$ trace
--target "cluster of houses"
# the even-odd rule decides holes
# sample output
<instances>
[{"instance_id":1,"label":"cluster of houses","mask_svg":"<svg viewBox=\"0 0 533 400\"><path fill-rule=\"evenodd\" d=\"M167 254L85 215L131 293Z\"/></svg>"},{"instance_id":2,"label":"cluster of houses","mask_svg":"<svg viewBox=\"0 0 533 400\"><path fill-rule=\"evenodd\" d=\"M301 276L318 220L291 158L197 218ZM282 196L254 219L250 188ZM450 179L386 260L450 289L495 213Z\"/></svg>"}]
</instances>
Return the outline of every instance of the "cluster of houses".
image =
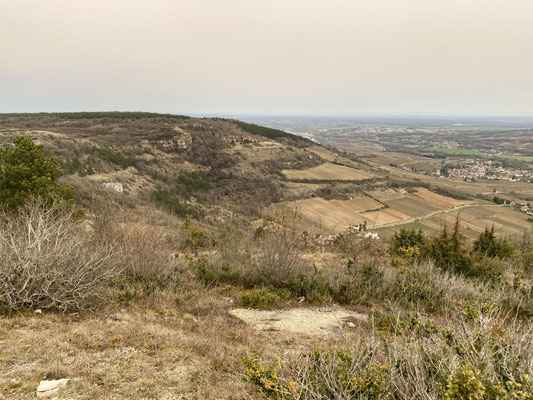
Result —
<instances>
[{"instance_id":1,"label":"cluster of houses","mask_svg":"<svg viewBox=\"0 0 533 400\"><path fill-rule=\"evenodd\" d=\"M438 176L446 176L454 178L459 178L468 181L479 179L501 180L516 181L533 182L533 171L502 167L500 163L492 161L472 161L459 168L443 168L433 173Z\"/></svg>"},{"instance_id":2,"label":"cluster of houses","mask_svg":"<svg viewBox=\"0 0 533 400\"><path fill-rule=\"evenodd\" d=\"M380 238L378 233L369 231L367 229L366 223L358 225L352 225L348 228L346 232L342 233L324 235L322 234L316 234L314 238L315 244L322 246L334 244L336 240L347 235L351 235L363 239L372 239L379 240Z\"/></svg>"},{"instance_id":3,"label":"cluster of houses","mask_svg":"<svg viewBox=\"0 0 533 400\"><path fill-rule=\"evenodd\" d=\"M507 202L507 200L503 205L507 207L514 207L519 208L520 211L530 216L533 216L533 208L531 208L530 203L522 204L523 203L518 203L518 205L515 201L511 201Z\"/></svg>"}]
</instances>

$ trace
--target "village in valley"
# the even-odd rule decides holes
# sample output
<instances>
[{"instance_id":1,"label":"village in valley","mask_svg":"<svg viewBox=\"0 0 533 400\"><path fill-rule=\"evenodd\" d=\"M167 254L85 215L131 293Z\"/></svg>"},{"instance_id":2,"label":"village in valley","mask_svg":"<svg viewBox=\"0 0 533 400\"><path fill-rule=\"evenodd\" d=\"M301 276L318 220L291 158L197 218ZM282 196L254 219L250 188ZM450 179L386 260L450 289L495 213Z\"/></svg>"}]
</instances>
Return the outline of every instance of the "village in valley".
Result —
<instances>
[{"instance_id":1,"label":"village in valley","mask_svg":"<svg viewBox=\"0 0 533 400\"><path fill-rule=\"evenodd\" d=\"M488 161L470 161L461 166L450 168L446 166L437 170L434 174L438 176L456 178L462 179L466 181L473 181L477 179L506 180L513 182L533 182L533 170L529 169L517 169L504 167L501 162L490 160Z\"/></svg>"}]
</instances>

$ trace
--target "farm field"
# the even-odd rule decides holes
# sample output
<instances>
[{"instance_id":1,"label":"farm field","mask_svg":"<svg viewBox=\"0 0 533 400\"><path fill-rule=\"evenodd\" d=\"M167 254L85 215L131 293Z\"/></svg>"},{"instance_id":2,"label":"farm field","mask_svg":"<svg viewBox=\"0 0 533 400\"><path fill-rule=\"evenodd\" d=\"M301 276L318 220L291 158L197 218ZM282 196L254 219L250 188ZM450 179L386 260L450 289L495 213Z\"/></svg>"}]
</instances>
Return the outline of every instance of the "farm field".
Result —
<instances>
[{"instance_id":1,"label":"farm field","mask_svg":"<svg viewBox=\"0 0 533 400\"><path fill-rule=\"evenodd\" d=\"M378 210L384 205L369 197L365 196L349 200L326 200L322 198L314 198L289 202L283 204L297 212L315 227L323 228L330 231L337 232L342 231L351 225L356 225L364 223L365 221L370 222L365 215L360 212Z\"/></svg>"},{"instance_id":2,"label":"farm field","mask_svg":"<svg viewBox=\"0 0 533 400\"><path fill-rule=\"evenodd\" d=\"M444 225L452 227L455 222L458 214L460 219L461 232L467 240L475 240L485 228L494 225L496 232L499 236L505 237L514 242L519 243L522 239L525 232L529 234L532 232L533 224L527 221L527 215L509 208L499 206L478 204L461 209L435 215L427 219L421 219L403 224L390 227L378 228L377 231L384 239L390 239L394 233L400 228L415 229L422 229L425 233L430 235L439 232Z\"/></svg>"},{"instance_id":3,"label":"farm field","mask_svg":"<svg viewBox=\"0 0 533 400\"><path fill-rule=\"evenodd\" d=\"M445 223L449 225L455 223L455 219L459 214L463 234L472 239L476 238L486 227L490 228L493 224L497 233L512 240L519 241L523 236L525 232L531 232L532 224L527 221L528 216L511 208L501 206L489 205L481 205L467 208L462 210L434 216L431 220L435 223L441 225Z\"/></svg>"},{"instance_id":4,"label":"farm field","mask_svg":"<svg viewBox=\"0 0 533 400\"><path fill-rule=\"evenodd\" d=\"M411 217L397 210L390 208L386 208L381 210L368 212L362 214L367 220L367 224L369 228L371 228L377 225L390 224L396 223L401 221L410 219Z\"/></svg>"},{"instance_id":5,"label":"farm field","mask_svg":"<svg viewBox=\"0 0 533 400\"><path fill-rule=\"evenodd\" d=\"M283 203L300 214L309 223L313 226L333 232L342 232L351 225L366 223L369 228L382 225L407 223L414 222L414 218L431 218L432 213L446 212L450 209L469 203L436 194L424 188L419 188L413 193L409 193L403 190L398 191L390 190L383 193L383 198L391 199L378 201L370 196L364 196L349 200L326 200L322 198L314 198ZM371 192L374 198L380 192Z\"/></svg>"},{"instance_id":6,"label":"farm field","mask_svg":"<svg viewBox=\"0 0 533 400\"><path fill-rule=\"evenodd\" d=\"M421 150L435 152L440 152L455 155L472 155L480 153L478 151L474 149L464 148L443 148L432 147L428 148L424 148Z\"/></svg>"},{"instance_id":7,"label":"farm field","mask_svg":"<svg viewBox=\"0 0 533 400\"><path fill-rule=\"evenodd\" d=\"M427 202L431 206L439 208L444 208L446 209L456 207L460 205L472 203L471 201L458 200L453 198L441 195L433 192L425 188L419 188L415 193L416 197L420 198Z\"/></svg>"},{"instance_id":8,"label":"farm field","mask_svg":"<svg viewBox=\"0 0 533 400\"><path fill-rule=\"evenodd\" d=\"M392 209L396 210L411 217L420 217L440 210L451 209L466 204L473 203L470 201L458 200L453 198L437 194L425 188L418 188L415 192L411 193L404 191L389 191L383 194L377 193L375 195L379 200Z\"/></svg>"},{"instance_id":9,"label":"farm field","mask_svg":"<svg viewBox=\"0 0 533 400\"><path fill-rule=\"evenodd\" d=\"M527 162L529 163L533 163L533 156L523 155L511 155L499 154L498 157L501 158L509 159Z\"/></svg>"},{"instance_id":10,"label":"farm field","mask_svg":"<svg viewBox=\"0 0 533 400\"><path fill-rule=\"evenodd\" d=\"M286 178L293 180L360 180L372 178L372 175L366 172L354 169L354 168L344 166L330 163L326 163L321 165L303 170L283 170L282 172Z\"/></svg>"},{"instance_id":11,"label":"farm field","mask_svg":"<svg viewBox=\"0 0 533 400\"><path fill-rule=\"evenodd\" d=\"M366 219L358 213L366 208L361 204L357 204L357 199L344 201L338 200L326 200L322 198L314 198L310 199L296 201L285 203L285 205L292 209L302 216L306 221L316 228L323 229L333 232L338 232L343 231L347 226L365 223ZM373 199L362 198L361 203L365 203Z\"/></svg>"},{"instance_id":12,"label":"farm field","mask_svg":"<svg viewBox=\"0 0 533 400\"><path fill-rule=\"evenodd\" d=\"M456 199L435 193L425 188L418 188L411 193L404 190L394 190L390 189L382 192L376 191L368 192L369 196L364 196L349 200L326 200L322 198L314 198L283 203L299 213L310 226L314 228L331 232L342 232L351 225L366 223L369 229L376 229L386 238L390 237L394 232L402 227L414 227L423 229L427 233L438 232L443 225L453 225L458 214L460 219L463 233L468 239L474 239L487 227L494 225L497 232L501 235L517 240L523 236L524 232L530 232L533 225L528 220L528 216L509 207L498 206L490 202L461 200Z\"/></svg>"},{"instance_id":13,"label":"farm field","mask_svg":"<svg viewBox=\"0 0 533 400\"><path fill-rule=\"evenodd\" d=\"M391 200L385 201L384 202L387 206L391 208L399 211L411 217L419 217L439 210L439 207L433 207L423 200L418 198L415 196L408 194L403 197Z\"/></svg>"},{"instance_id":14,"label":"farm field","mask_svg":"<svg viewBox=\"0 0 533 400\"><path fill-rule=\"evenodd\" d=\"M335 154L324 148L319 146L315 146L307 149L309 151L317 155L326 160L331 162L337 160L339 157Z\"/></svg>"}]
</instances>

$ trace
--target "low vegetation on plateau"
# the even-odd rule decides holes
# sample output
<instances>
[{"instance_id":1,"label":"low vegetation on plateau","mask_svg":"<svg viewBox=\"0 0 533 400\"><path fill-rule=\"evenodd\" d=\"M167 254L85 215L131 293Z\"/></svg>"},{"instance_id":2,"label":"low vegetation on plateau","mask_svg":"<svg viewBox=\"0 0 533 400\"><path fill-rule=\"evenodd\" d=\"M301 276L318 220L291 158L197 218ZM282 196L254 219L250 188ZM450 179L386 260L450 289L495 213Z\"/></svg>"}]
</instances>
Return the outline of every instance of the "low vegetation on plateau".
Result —
<instances>
[{"instance_id":1,"label":"low vegetation on plateau","mask_svg":"<svg viewBox=\"0 0 533 400\"><path fill-rule=\"evenodd\" d=\"M1 116L0 191L0 398L26 399L33 396L39 380L67 378L70 384L58 393L58 398L82 399L209 398L240 399L533 399L533 353L531 332L533 313L533 243L527 238L504 238L490 225L471 241L464 239L461 215L432 235L412 228L397 229L390 241L346 231L325 242L303 225L300 212L291 207L275 207L264 213L269 204L295 200L290 184L321 191L326 185L288 181L282 172L290 164L304 170L324 162L306 154L306 141L233 121L139 114L95 114ZM231 312L243 306L259 312L285 310L326 310L343 308L360 318L340 322L335 330L307 334L262 330L237 319ZM371 211L379 203L363 193L349 201ZM316 323L311 317L297 321L303 327ZM377 188L367 181L369 193Z\"/></svg>"}]
</instances>

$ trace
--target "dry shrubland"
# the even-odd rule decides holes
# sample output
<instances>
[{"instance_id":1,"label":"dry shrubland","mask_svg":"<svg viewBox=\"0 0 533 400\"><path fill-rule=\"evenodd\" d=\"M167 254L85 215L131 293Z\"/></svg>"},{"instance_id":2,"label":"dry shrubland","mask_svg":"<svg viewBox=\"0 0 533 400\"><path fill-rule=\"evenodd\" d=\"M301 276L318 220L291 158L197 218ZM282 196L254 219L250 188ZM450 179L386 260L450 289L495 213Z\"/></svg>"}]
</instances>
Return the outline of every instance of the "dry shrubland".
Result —
<instances>
[{"instance_id":1,"label":"dry shrubland","mask_svg":"<svg viewBox=\"0 0 533 400\"><path fill-rule=\"evenodd\" d=\"M112 243L101 243L95 235L75 217L75 209L58 202L50 208L35 200L28 204L16 214L5 212L0 215L0 302L6 309L54 309L65 311L86 309L92 307L97 301L102 299L104 289L108 281L121 273L117 260L119 253L117 247Z\"/></svg>"},{"instance_id":2,"label":"dry shrubland","mask_svg":"<svg viewBox=\"0 0 533 400\"><path fill-rule=\"evenodd\" d=\"M371 314L371 325L354 335L346 333L345 346L334 349L319 347L312 351L293 356L283 355L275 361L269 361L258 354L251 354L246 358L247 376L267 397L278 399L452 399L529 399L533 394L533 383L530 378L533 371L533 338L528 327L499 312L496 304L488 302L482 305L473 305L463 310L458 318L439 324L417 313Z\"/></svg>"},{"instance_id":3,"label":"dry shrubland","mask_svg":"<svg viewBox=\"0 0 533 400\"><path fill-rule=\"evenodd\" d=\"M28 315L13 311L38 310L66 312L92 310L95 320L105 328L102 332L87 332L87 324L79 321L70 326L72 315L58 315L55 323L65 322L69 350L80 353L88 351L98 360L101 351L121 366L121 382L133 379L149 364L151 374L149 397L161 396L157 382L161 375L185 383L175 372L165 374L158 356L171 365L176 354L185 353L211 375L201 380L193 374L185 375L194 383L187 393L202 392L197 386L225 382L224 377L235 383L244 375L267 396L280 399L417 398L436 399L531 398L532 388L528 376L532 371L530 320L533 315L532 279L529 262L533 246L524 243L524 249L514 249L487 230L471 250L463 245L457 223L454 232L427 238L416 232L401 232L391 246L379 240L346 233L324 244L303 230L298 214L287 210L276 210L252 229L249 219L180 218L157 208L149 197L134 199L101 190L71 177L71 182L81 184L76 203L86 208L85 214L71 205L30 201L15 212L0 214L0 309L9 315L0 321L8 328L0 332L1 339L16 329L11 321ZM274 365L271 358L254 355L254 346L271 353L273 348L232 320L227 310L234 304L256 307L323 305L334 302L369 314L368 321L347 334L347 347L325 345L285 353ZM121 383L109 378L110 368L94 365L104 376L99 377L77 365L76 372L109 385L108 392L114 394ZM135 361L135 374L128 372L116 350L129 352ZM174 187L184 197L191 196L193 184ZM305 338L292 338L281 344L281 349L293 341L307 343ZM188 174L183 182L199 178L197 174ZM0 362L1 373L13 370ZM21 362L21 356L11 356L11 362ZM249 354L243 365L240 358L243 353ZM173 383L166 389L180 392ZM202 393L214 394L217 390L210 388ZM87 318L87 312L74 317ZM143 313L150 317L132 317ZM32 380L40 372L32 371Z\"/></svg>"},{"instance_id":4,"label":"dry shrubland","mask_svg":"<svg viewBox=\"0 0 533 400\"><path fill-rule=\"evenodd\" d=\"M116 208L89 219L81 217L78 210L69 205L59 202L50 206L38 200L32 200L17 212L5 212L0 215L0 302L4 311L36 309L66 311L77 311L95 308L110 296L120 282L131 279L163 279L174 273L177 263L172 251L179 247L179 233L162 226L148 223L150 211L147 218L128 219L129 213Z\"/></svg>"},{"instance_id":5,"label":"dry shrubland","mask_svg":"<svg viewBox=\"0 0 533 400\"><path fill-rule=\"evenodd\" d=\"M423 398L427 399L496 398L523 398L519 391L529 395L532 389L527 377L532 371L530 323L531 303L527 271L520 269L519 258L499 260L509 266L499 280L481 280L437 267L433 261L414 257L415 252L408 251L392 264L384 245L374 240L344 237L322 249L314 245L291 216L281 213L266 221L255 230L241 224L210 225L189 218L184 221L144 204L133 207L110 202L82 218L74 208L56 204L50 209L34 201L15 214L2 214L2 304L13 310L38 308L63 311L94 309L105 300L107 310L115 304L126 308L114 317L125 322L115 323L103 316L105 331L98 333L65 330L73 351L103 352L121 364L117 349L129 349L137 373L149 363L151 387L142 389L155 396L177 390L174 384L157 385L158 376L175 376L172 372L162 374L151 356L163 357L169 364L172 359L170 349L181 349L196 361L193 367L207 375L200 379L192 373L186 376L205 387L187 383L187 393L213 393L208 382L238 381L243 375L265 395L279 399ZM346 346L324 344L285 353L275 362L272 346L255 337L243 339L245 327L223 328L234 324L226 311L232 306L227 297L240 299L242 305L274 307L304 299L306 304L338 303L368 311L369 320L346 333ZM75 364L77 374L114 385L97 393L129 393L119 379L132 379L131 372L121 371L123 378L110 378L108 367L94 366L104 373L99 377ZM255 396L249 385L229 391L228 396L235 394ZM318 254L335 254L326 264L312 265ZM138 325L140 320L158 325L157 331ZM54 376L66 376L65 366L60 367ZM139 311L151 317L134 320ZM254 348L265 351L265 357L254 352ZM76 383L75 390L90 390ZM248 354L243 364L240 354ZM19 393L29 393L23 385ZM206 358L210 364L199 367ZM522 281L515 280L520 270Z\"/></svg>"}]
</instances>

